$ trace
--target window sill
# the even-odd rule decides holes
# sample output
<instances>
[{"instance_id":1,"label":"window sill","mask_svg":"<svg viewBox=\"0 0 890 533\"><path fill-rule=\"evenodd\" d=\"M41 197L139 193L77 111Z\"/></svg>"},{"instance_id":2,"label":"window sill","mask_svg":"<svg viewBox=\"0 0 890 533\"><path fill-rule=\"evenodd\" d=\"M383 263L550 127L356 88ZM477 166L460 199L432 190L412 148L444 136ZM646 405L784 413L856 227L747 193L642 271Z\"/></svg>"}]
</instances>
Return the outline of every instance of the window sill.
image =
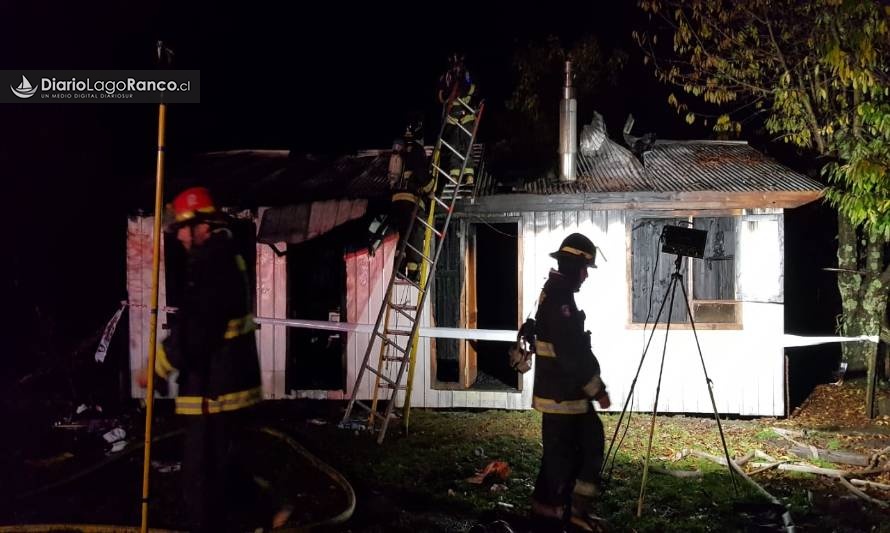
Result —
<instances>
[{"instance_id":1,"label":"window sill","mask_svg":"<svg viewBox=\"0 0 890 533\"><path fill-rule=\"evenodd\" d=\"M695 322L695 330L744 330L743 323L701 323ZM626 325L625 329L633 330L652 329L652 323L646 325L642 323L632 323ZM670 323L670 330L692 330L692 325L687 323ZM667 328L667 324L659 323L657 329L662 330Z\"/></svg>"}]
</instances>

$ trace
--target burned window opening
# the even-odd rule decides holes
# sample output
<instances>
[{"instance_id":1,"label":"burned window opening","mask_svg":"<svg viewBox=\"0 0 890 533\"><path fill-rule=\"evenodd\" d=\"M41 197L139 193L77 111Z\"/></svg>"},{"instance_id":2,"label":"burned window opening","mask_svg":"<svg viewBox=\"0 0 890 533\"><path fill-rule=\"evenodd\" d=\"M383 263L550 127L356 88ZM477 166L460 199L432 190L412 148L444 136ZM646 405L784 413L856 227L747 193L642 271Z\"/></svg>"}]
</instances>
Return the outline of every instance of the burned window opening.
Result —
<instances>
[{"instance_id":1,"label":"burned window opening","mask_svg":"<svg viewBox=\"0 0 890 533\"><path fill-rule=\"evenodd\" d=\"M304 319L328 321L346 321L345 299L346 275L343 251L347 243L348 234L339 228L325 235L287 247L287 317ZM345 390L346 333L298 328L288 328L287 341L286 390Z\"/></svg>"},{"instance_id":2,"label":"burned window opening","mask_svg":"<svg viewBox=\"0 0 890 533\"><path fill-rule=\"evenodd\" d=\"M474 286L469 287L471 302L475 301L475 322L471 327L487 329L516 330L519 325L519 290L518 223L473 223L471 227L475 260ZM511 343L499 341L479 341L471 344L476 353L476 379L470 388L474 390L518 390L521 376L510 367L508 352Z\"/></svg>"}]
</instances>

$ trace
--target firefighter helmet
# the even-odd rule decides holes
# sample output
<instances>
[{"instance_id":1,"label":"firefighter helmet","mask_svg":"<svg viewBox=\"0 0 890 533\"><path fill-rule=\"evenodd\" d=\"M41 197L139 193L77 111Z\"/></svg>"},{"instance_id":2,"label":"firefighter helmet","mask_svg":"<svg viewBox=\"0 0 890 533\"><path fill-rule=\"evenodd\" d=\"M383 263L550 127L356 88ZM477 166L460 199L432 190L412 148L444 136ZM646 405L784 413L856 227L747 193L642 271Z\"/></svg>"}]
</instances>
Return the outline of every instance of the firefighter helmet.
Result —
<instances>
[{"instance_id":1,"label":"firefighter helmet","mask_svg":"<svg viewBox=\"0 0 890 533\"><path fill-rule=\"evenodd\" d=\"M217 218L218 212L208 189L204 187L192 187L181 192L173 199L171 210L172 220L168 227L172 230L191 223L213 220Z\"/></svg>"},{"instance_id":2,"label":"firefighter helmet","mask_svg":"<svg viewBox=\"0 0 890 533\"><path fill-rule=\"evenodd\" d=\"M562 242L559 250L549 255L557 260L570 258L582 260L587 267L596 268L595 262L596 256L596 248L592 241L582 234L578 233L573 233L565 238Z\"/></svg>"},{"instance_id":3,"label":"firefighter helmet","mask_svg":"<svg viewBox=\"0 0 890 533\"><path fill-rule=\"evenodd\" d=\"M417 140L422 139L423 135L423 122L422 118L417 118L410 120L406 126L404 134L405 139L410 140Z\"/></svg>"}]
</instances>

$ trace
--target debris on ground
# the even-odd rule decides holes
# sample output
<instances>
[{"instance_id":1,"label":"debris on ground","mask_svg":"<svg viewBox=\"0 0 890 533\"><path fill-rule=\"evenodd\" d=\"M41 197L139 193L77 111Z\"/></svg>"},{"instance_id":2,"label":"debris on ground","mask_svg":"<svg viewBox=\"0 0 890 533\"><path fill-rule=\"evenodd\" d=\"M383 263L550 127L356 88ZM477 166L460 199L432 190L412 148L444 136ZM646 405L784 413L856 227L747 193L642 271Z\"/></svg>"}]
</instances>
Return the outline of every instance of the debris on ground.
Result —
<instances>
[{"instance_id":1,"label":"debris on ground","mask_svg":"<svg viewBox=\"0 0 890 533\"><path fill-rule=\"evenodd\" d=\"M181 471L182 466L180 461L166 461L152 460L151 464L154 470L158 472L163 474L177 472Z\"/></svg>"},{"instance_id":2,"label":"debris on ground","mask_svg":"<svg viewBox=\"0 0 890 533\"><path fill-rule=\"evenodd\" d=\"M473 476L465 480L469 483L480 485L487 482L506 481L510 474L511 470L509 464L503 461L492 461L487 464L483 470L479 471Z\"/></svg>"}]
</instances>

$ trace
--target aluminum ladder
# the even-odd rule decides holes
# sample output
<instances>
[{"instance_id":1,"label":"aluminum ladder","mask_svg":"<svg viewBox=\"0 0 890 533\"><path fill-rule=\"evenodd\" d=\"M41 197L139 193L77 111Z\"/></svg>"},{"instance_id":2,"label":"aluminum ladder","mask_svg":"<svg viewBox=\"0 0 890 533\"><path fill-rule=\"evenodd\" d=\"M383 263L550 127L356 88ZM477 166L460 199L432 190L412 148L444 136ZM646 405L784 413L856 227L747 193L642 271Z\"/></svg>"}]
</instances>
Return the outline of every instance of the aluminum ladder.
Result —
<instances>
[{"instance_id":1,"label":"aluminum ladder","mask_svg":"<svg viewBox=\"0 0 890 533\"><path fill-rule=\"evenodd\" d=\"M410 405L411 378L407 386L402 384L406 369L413 367L422 312L449 227L456 201L461 195L455 193L462 190L465 171L470 162L474 143L484 108L484 101L475 108L456 98L447 104L438 137L432 153L430 170L436 182L427 219L418 216L419 207L415 206L408 234L414 231L425 231L425 250L418 250L410 244L410 238L403 238L395 256L397 260L404 256L409 248L421 257L421 274L419 282L414 282L394 267L387 283L384 300L369 339L359 372L350 393L350 399L340 426L349 426L354 406L358 406L368 413L367 430L378 431L377 442L382 443L392 419L397 418L394 412L398 391L405 391L405 406ZM462 153L443 139L448 124L458 129L458 135L466 135L468 139L466 152ZM447 150L461 161L460 172L456 180L440 165L442 150ZM366 371L375 376L370 406L356 398ZM418 292L416 303L394 301L396 285L414 286ZM465 124L447 122L453 106L462 106L474 119ZM437 205L444 209L445 216L441 228L437 230L434 216ZM378 408L379 398L388 394L389 398L382 414ZM377 362L370 361L378 338L380 342ZM391 326L399 317L406 319L407 326ZM446 186L439 192L440 178ZM393 376L392 363L397 367Z\"/></svg>"}]
</instances>

